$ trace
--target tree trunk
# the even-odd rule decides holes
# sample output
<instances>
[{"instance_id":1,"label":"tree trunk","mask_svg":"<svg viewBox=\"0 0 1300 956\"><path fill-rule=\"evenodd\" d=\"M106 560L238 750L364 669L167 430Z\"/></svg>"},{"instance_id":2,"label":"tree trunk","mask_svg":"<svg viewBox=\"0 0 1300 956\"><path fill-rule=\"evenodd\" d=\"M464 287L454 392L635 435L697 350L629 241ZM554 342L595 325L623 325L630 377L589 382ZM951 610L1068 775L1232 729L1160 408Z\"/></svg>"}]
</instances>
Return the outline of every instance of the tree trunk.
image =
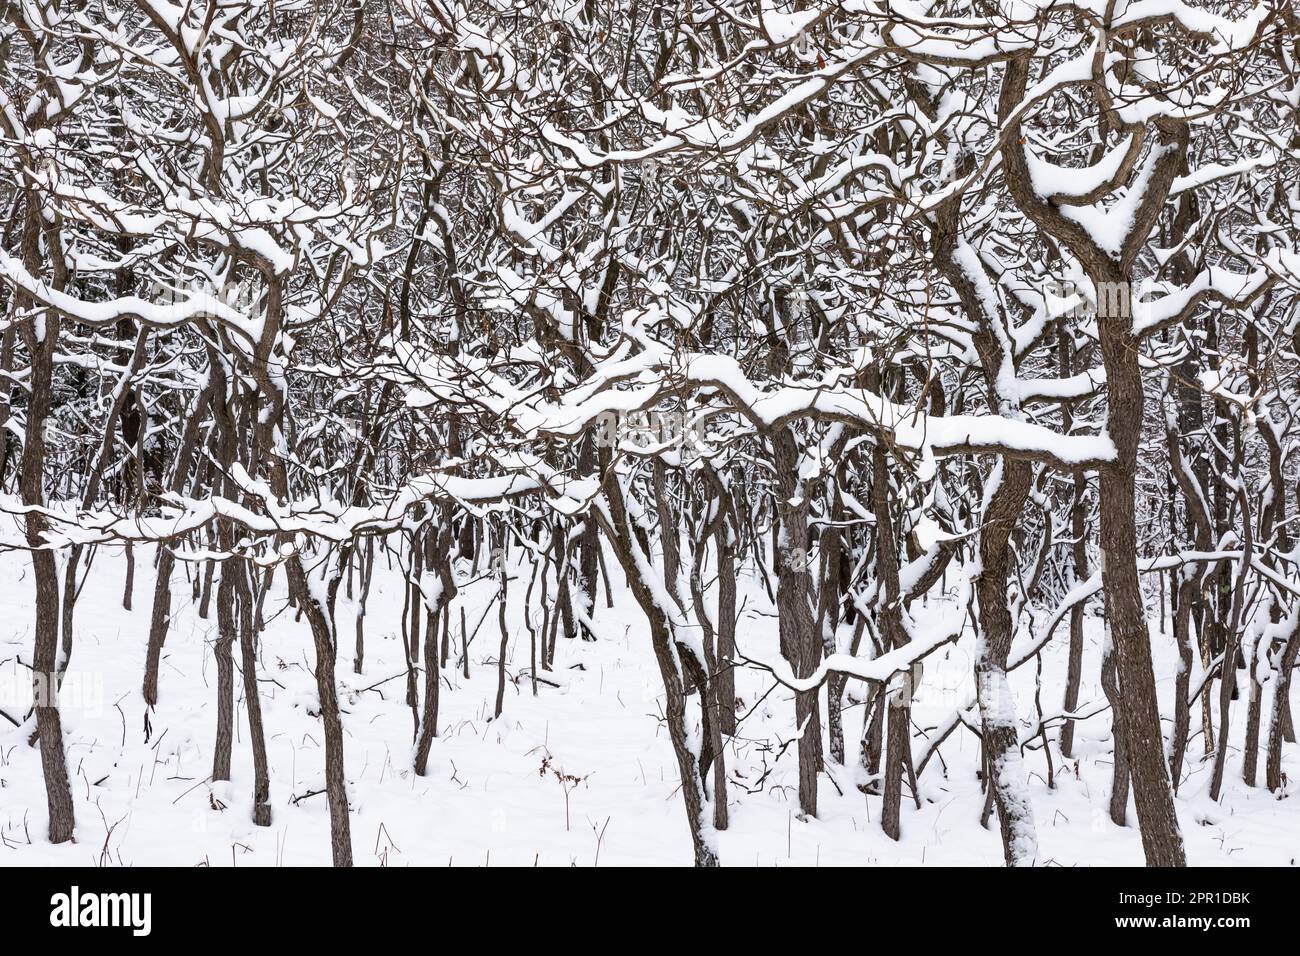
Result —
<instances>
[{"instance_id":1,"label":"tree trunk","mask_svg":"<svg viewBox=\"0 0 1300 956\"><path fill-rule=\"evenodd\" d=\"M789 426L778 430L772 437L774 457L779 535L775 558L777 570L777 605L781 651L797 677L808 677L820 662L821 643L815 632L812 603L813 599L808 552L808 504L799 472L798 446ZM818 775L821 769L822 751L819 689L795 693L796 728L799 735L799 800L801 813L816 817Z\"/></svg>"},{"instance_id":2,"label":"tree trunk","mask_svg":"<svg viewBox=\"0 0 1300 956\"><path fill-rule=\"evenodd\" d=\"M234 683L232 650L236 637L236 624L234 606L235 585L226 565L237 558L224 561L217 591L217 638L213 647L217 670L217 714L212 776L213 781L224 781L230 779L234 716L233 711L233 687Z\"/></svg>"},{"instance_id":3,"label":"tree trunk","mask_svg":"<svg viewBox=\"0 0 1300 956\"><path fill-rule=\"evenodd\" d=\"M1137 570L1135 502L1136 465L1143 417L1143 393L1138 361L1138 347L1130 332L1118 321L1099 322L1109 395L1106 430L1116 447L1117 459L1100 470L1102 574L1106 608L1114 644L1120 689L1118 708L1132 777L1133 793L1148 866L1185 866L1185 854L1174 805L1164 747L1142 592Z\"/></svg>"},{"instance_id":4,"label":"tree trunk","mask_svg":"<svg viewBox=\"0 0 1300 956\"><path fill-rule=\"evenodd\" d=\"M254 762L253 821L256 826L270 826L272 821L270 802L268 765L257 675L256 646L256 631L254 619L254 604L245 566L239 561L228 561L223 574L230 573L233 579L237 604L242 675L250 742Z\"/></svg>"},{"instance_id":5,"label":"tree trunk","mask_svg":"<svg viewBox=\"0 0 1300 956\"><path fill-rule=\"evenodd\" d=\"M981 571L976 583L981 637L976 664L977 697L981 714L983 741L994 799L997 807L1006 864L1010 866L1031 866L1037 854L1036 833L1019 749L1015 702L1005 673L1014 631L1008 600L1009 574L1009 539L1029 494L1033 467L1026 461L1003 460L985 513L980 538Z\"/></svg>"},{"instance_id":6,"label":"tree trunk","mask_svg":"<svg viewBox=\"0 0 1300 956\"><path fill-rule=\"evenodd\" d=\"M27 540L34 549L31 553L35 585L35 641L32 670L36 721L47 796L50 842L58 844L72 839L74 825L74 808L65 758L58 698L58 666L60 603L57 562L51 550L40 548L48 521L35 509L25 517ZM29 323L23 329L31 357L30 386L20 479L23 504L37 509L44 505L44 430L52 396L51 376L59 326L57 314L47 311L43 319L43 334L38 336ZM29 228L30 241L35 244L34 222Z\"/></svg>"},{"instance_id":7,"label":"tree trunk","mask_svg":"<svg viewBox=\"0 0 1300 956\"><path fill-rule=\"evenodd\" d=\"M336 644L331 609L314 598L299 556L295 555L286 560L286 570L291 589L305 614L312 632L316 659L315 673L325 742L325 782L331 822L331 845L333 864L337 867L352 867L349 809L344 770L344 743L335 682ZM340 581L336 575L326 586L331 594Z\"/></svg>"},{"instance_id":8,"label":"tree trunk","mask_svg":"<svg viewBox=\"0 0 1300 956\"><path fill-rule=\"evenodd\" d=\"M894 532L889 486L888 452L878 443L873 450L872 503L876 523L877 575L881 606L879 617L882 649L886 652L907 644L908 638L903 626L899 577L898 543ZM895 841L901 838L900 809L905 755L910 748L910 711L911 687L906 687L897 698L885 693L877 705L880 712L888 711L887 728L885 734L885 762L881 819L882 830Z\"/></svg>"}]
</instances>

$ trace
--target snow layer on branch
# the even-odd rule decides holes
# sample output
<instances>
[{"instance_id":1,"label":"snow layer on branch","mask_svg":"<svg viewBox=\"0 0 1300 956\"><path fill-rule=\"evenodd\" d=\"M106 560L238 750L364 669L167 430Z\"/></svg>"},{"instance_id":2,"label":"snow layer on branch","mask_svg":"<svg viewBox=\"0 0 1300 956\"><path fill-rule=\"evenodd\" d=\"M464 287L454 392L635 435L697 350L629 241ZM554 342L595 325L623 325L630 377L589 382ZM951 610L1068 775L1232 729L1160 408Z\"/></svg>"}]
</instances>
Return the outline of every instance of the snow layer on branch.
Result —
<instances>
[{"instance_id":1,"label":"snow layer on branch","mask_svg":"<svg viewBox=\"0 0 1300 956\"><path fill-rule=\"evenodd\" d=\"M1058 197L1076 198L1088 195L1101 188L1114 179L1124 160L1132 148L1133 138L1132 134L1111 149L1095 164L1079 168L1064 167L1042 159L1026 145L1025 154L1032 184L1037 194L1046 200Z\"/></svg>"},{"instance_id":2,"label":"snow layer on branch","mask_svg":"<svg viewBox=\"0 0 1300 956\"><path fill-rule=\"evenodd\" d=\"M738 653L772 673L780 683L796 691L816 690L833 672L865 680L887 683L895 674L902 672L940 647L957 639L966 623L972 583L968 574L961 573L955 597L930 605L935 609L925 621L924 626L914 625L909 630L913 636L908 643L871 659L866 659L843 653L829 654L809 676L801 678L795 676L789 664L785 660L760 661L748 656L738 644Z\"/></svg>"},{"instance_id":3,"label":"snow layer on branch","mask_svg":"<svg viewBox=\"0 0 1300 956\"><path fill-rule=\"evenodd\" d=\"M17 259L0 250L0 277L29 294L39 302L89 325L103 327L112 325L125 318L133 318L155 327L178 327L200 318L212 319L230 326L251 341L258 341L262 331L262 321L251 318L215 296L200 294L163 304L152 303L135 296L124 296L102 302L88 302L51 287L43 281L33 277Z\"/></svg>"}]
</instances>

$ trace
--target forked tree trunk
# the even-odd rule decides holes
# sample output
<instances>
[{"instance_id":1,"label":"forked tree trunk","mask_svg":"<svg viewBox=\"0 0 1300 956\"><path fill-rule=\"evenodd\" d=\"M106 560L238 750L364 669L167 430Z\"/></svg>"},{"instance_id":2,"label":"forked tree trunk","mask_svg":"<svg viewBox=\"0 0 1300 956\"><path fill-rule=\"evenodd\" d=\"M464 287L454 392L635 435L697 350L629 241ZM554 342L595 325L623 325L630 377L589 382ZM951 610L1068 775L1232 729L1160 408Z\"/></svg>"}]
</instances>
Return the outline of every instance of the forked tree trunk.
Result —
<instances>
[{"instance_id":1,"label":"forked tree trunk","mask_svg":"<svg viewBox=\"0 0 1300 956\"><path fill-rule=\"evenodd\" d=\"M682 655L691 651L673 640L672 625L654 590L643 576L651 565L646 544L629 520L615 471L607 470L604 485L609 514L595 513L623 570L632 592L648 621L652 645L665 692L665 719L677 764L696 867L714 867L719 865L713 826L705 814L706 798L700 773L702 756L695 742L699 737L688 728L686 683L681 665Z\"/></svg>"},{"instance_id":2,"label":"forked tree trunk","mask_svg":"<svg viewBox=\"0 0 1300 956\"><path fill-rule=\"evenodd\" d=\"M1075 253L1096 289L1117 290L1123 314L1098 316L1097 329L1106 377L1106 432L1115 449L1115 458L1099 468L1100 543L1105 608L1112 632L1120 684L1119 711L1132 774L1133 792L1148 866L1185 866L1185 856L1166 761L1143 597L1137 568L1135 503L1137 463L1144 416L1143 384L1139 360L1140 344L1133 330L1132 272L1134 259L1154 230L1175 178L1186 171L1188 125L1180 121L1165 118L1156 123L1154 141L1141 177L1145 189L1138 195L1119 250L1103 250L1088 230L1044 200L1034 187L1020 118L1032 61L1028 55L1016 55L1006 63L999 98L999 113L1005 124L1000 148L1005 180L1015 203L1040 228Z\"/></svg>"}]
</instances>

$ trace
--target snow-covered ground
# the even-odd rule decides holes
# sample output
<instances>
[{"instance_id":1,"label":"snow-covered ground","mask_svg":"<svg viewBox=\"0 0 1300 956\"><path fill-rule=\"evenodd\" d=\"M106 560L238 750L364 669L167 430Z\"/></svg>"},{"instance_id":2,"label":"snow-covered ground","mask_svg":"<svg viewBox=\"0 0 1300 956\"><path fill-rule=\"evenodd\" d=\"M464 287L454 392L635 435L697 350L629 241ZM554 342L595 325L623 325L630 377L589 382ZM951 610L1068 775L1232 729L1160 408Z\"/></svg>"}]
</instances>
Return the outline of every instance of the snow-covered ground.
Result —
<instances>
[{"instance_id":1,"label":"snow-covered ground","mask_svg":"<svg viewBox=\"0 0 1300 956\"><path fill-rule=\"evenodd\" d=\"M491 720L497 685L495 614L470 647L471 677L446 669L437 738L426 777L412 772L412 715L405 703L400 583L379 559L369 606L364 674L353 674L350 639L340 649L338 672L357 865L686 865L691 851L671 748L661 720L662 694L642 616L630 594L616 587L612 611L598 593L597 642L559 640L555 672L534 698L527 676L508 686L503 718ZM233 781L209 783L215 719L214 620L198 618L183 567L177 567L173 622L160 675L160 698L146 742L140 686L153 585L150 551L138 551L134 612L122 610L123 561L118 550L100 548L79 601L73 662L63 691L63 720L78 821L75 842L54 847L46 841L46 806L38 751L25 743L30 730L0 718L0 865L328 865L328 812L323 794L293 800L323 786L323 754L309 629L286 612L281 582L267 601L269 622L258 651L275 820L268 829L251 825L252 770L239 679ZM797 819L795 747L781 748L794 727L792 698L760 670L743 669L737 687L748 713L728 751L732 827L719 836L722 862L731 865L1001 865L998 831L976 825L984 803L977 778L978 740L960 727L920 778L922 808L917 811L906 788L900 844L878 828L880 797L863 797L849 774L822 775L818 820ZM1063 764L1054 751L1055 789L1049 789L1043 751L1026 751L1024 762L1039 835L1039 863L1066 865L1141 865L1143 856L1131 806L1129 827L1114 827L1106 813L1110 773L1109 716L1106 712L1079 725L1078 760ZM1206 795L1211 773L1197 736L1177 802L1190 864L1294 865L1300 854L1300 802L1241 784L1239 748L1230 753L1224 796L1217 806ZM21 719L27 705L32 644L32 575L24 554L0 554L0 709ZM918 728L930 728L970 692L972 637L929 657L913 717ZM742 576L739 644L751 657L776 657L776 622L758 581ZM1097 700L1101 619L1089 616L1082 701ZM530 655L520 607L511 605L508 673L519 678ZM1066 639L1064 627L1044 654L1044 689L1064 687ZM1176 657L1169 638L1155 636L1156 662L1166 715ZM1026 719L1033 713L1033 662L1012 674L1019 710ZM486 580L463 593L471 630L495 590ZM864 710L850 701L845 717L847 749L855 754ZM1300 751L1288 744L1285 764L1294 794ZM570 792L545 766L582 779ZM340 599L340 631L352 635L349 607Z\"/></svg>"}]
</instances>

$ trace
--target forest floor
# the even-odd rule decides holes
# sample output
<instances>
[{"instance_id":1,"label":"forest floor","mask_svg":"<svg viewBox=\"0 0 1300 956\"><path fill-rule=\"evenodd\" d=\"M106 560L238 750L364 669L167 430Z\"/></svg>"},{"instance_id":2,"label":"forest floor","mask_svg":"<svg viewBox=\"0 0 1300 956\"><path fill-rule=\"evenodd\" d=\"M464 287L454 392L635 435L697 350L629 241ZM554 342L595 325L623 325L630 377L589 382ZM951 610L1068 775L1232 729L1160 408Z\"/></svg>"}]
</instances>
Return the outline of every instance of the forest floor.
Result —
<instances>
[{"instance_id":1,"label":"forest floor","mask_svg":"<svg viewBox=\"0 0 1300 956\"><path fill-rule=\"evenodd\" d=\"M426 777L412 772L412 712L406 704L401 580L379 557L368 607L364 674L352 673L353 606L340 595L338 671L355 860L358 865L682 865L692 856L671 747L662 721L663 695L642 616L629 592L615 586L611 610L597 589L597 642L558 639L555 669L534 695L527 673L530 649L520 604L527 582L512 582L504 714L494 721L499 639L495 612L487 615L470 646L470 677L448 667L442 687L439 726ZM286 609L281 577L267 600L268 627L260 639L259 663L271 780L272 826L260 829L250 822L252 770L239 672L232 782L209 782L215 723L215 616L199 618L182 562L176 572L173 621L160 673L160 696L147 741L140 688L153 587L152 551L137 548L133 612L121 607L125 564L120 548L99 548L77 605L74 653L61 698L68 763L76 805L76 841L55 847L46 841L46 804L38 750L26 744L31 730L0 718L0 865L328 865L328 810L323 788L323 753L309 628ZM998 828L982 829L977 738L959 727L920 777L920 811L905 786L901 842L890 841L879 828L880 797L862 795L850 770L820 777L818 819L798 818L792 697L759 668L741 668L737 682L745 716L727 752L731 826L719 836L722 862L731 865L1000 865ZM1244 700L1234 706L1234 737L1222 800L1212 803L1202 738L1193 738L1177 804L1190 864L1294 865L1300 856L1300 746L1286 745L1290 800L1241 783ZM1128 828L1113 825L1106 812L1111 776L1110 715L1104 710L1077 728L1077 759L1062 763L1052 730L1053 788L1043 750L1025 750L1024 765L1039 838L1039 863L1054 865L1140 865L1143 857L1131 803ZM22 721L30 696L33 583L25 554L0 554L0 709ZM912 715L917 728L933 728L971 691L973 638L969 632L929 658ZM759 579L740 578L739 647L752 658L777 658L776 620ZM1081 701L1099 701L1101 617L1089 615ZM1163 712L1169 714L1177 654L1156 619L1153 642ZM1068 638L1063 626L1043 655L1043 688L1063 687ZM461 591L471 632L495 597L496 585L485 579ZM1011 675L1020 714L1027 721L1034 713L1035 672L1032 661ZM864 710L850 695L845 712L846 746L853 764ZM459 610L454 611L453 644L459 644Z\"/></svg>"}]
</instances>

